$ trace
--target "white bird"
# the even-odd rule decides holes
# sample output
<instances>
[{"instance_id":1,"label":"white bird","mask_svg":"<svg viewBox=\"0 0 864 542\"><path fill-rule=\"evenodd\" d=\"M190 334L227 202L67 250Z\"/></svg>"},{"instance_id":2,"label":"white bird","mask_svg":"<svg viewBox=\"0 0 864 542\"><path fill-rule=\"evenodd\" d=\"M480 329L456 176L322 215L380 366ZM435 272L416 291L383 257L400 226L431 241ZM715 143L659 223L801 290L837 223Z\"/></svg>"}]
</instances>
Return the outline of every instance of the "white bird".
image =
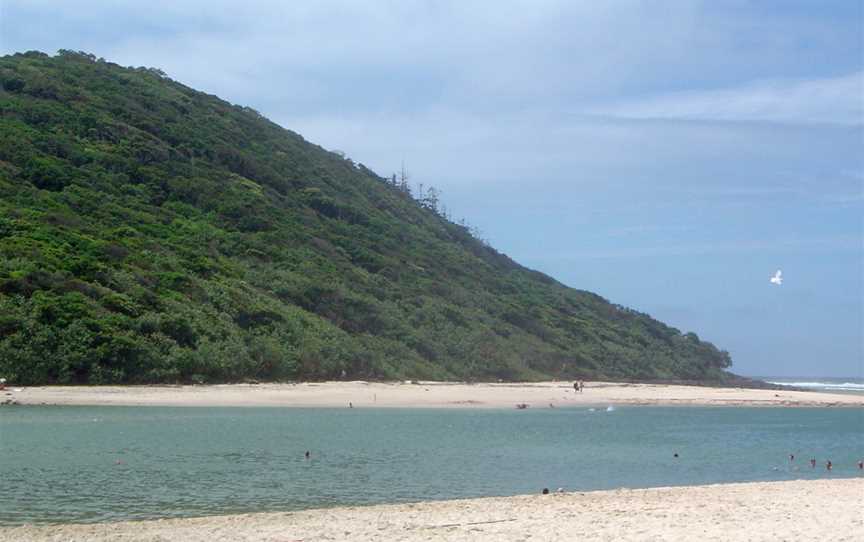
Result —
<instances>
[{"instance_id":1,"label":"white bird","mask_svg":"<svg viewBox=\"0 0 864 542\"><path fill-rule=\"evenodd\" d=\"M781 285L783 280L782 276L782 272L781 270L777 270L775 274L769 279L772 284Z\"/></svg>"}]
</instances>

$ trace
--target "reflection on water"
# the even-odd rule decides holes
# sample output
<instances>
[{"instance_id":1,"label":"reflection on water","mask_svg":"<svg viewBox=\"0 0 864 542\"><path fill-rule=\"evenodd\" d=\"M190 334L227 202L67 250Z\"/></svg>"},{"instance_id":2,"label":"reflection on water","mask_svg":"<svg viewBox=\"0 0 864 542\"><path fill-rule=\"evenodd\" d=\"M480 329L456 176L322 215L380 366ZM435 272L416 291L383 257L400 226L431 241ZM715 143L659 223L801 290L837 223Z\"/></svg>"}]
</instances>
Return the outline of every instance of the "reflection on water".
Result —
<instances>
[{"instance_id":1,"label":"reflection on water","mask_svg":"<svg viewBox=\"0 0 864 542\"><path fill-rule=\"evenodd\" d=\"M22 407L0 409L0 460L4 498L0 502L0 523L100 521L296 509L325 506L532 493L545 486L575 490L860 475L855 464L864 454L864 409L691 408L661 407L500 410L207 408L121 407ZM828 458L835 464L830 474L822 467ZM818 468L810 469L808 458L817 457Z\"/></svg>"}]
</instances>

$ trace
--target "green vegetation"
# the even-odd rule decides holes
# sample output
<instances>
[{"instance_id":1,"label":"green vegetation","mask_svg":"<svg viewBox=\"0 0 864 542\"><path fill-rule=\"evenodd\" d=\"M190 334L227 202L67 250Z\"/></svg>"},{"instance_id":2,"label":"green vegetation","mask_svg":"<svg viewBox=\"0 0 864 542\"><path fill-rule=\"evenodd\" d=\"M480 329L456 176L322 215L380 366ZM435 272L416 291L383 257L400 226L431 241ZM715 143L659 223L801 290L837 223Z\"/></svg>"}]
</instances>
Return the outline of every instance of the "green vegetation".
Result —
<instances>
[{"instance_id":1,"label":"green vegetation","mask_svg":"<svg viewBox=\"0 0 864 542\"><path fill-rule=\"evenodd\" d=\"M402 187L341 156L311 144L256 113L176 83L157 70L124 68L82 53L62 51L55 57L33 52L0 58L0 375L20 384L69 383L217 382L242 380L427 378L432 379L518 380L556 377L723 380L731 358L710 344L587 292L570 289L540 273L523 268L438 212L436 193L416 200Z\"/></svg>"}]
</instances>

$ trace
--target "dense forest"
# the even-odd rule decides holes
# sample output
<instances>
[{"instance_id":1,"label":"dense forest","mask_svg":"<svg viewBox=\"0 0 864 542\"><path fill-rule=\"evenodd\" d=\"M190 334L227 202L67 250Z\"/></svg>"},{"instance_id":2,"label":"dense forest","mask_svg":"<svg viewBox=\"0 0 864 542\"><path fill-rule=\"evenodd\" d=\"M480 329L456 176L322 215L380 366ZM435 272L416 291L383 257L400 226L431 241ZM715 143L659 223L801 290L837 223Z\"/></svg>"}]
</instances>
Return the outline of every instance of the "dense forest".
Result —
<instances>
[{"instance_id":1,"label":"dense forest","mask_svg":"<svg viewBox=\"0 0 864 542\"><path fill-rule=\"evenodd\" d=\"M397 178L380 175L338 153L330 152L271 122L252 109L236 106L171 80L155 68L125 68L84 53L62 51L54 56L33 52L0 57L0 376L19 384L74 383L221 382L251 380L388 379L529 380L555 378L676 379L719 381L729 379L730 355L707 342L585 291L571 289L540 273L522 267L440 212L434 191L415 194Z\"/></svg>"}]
</instances>

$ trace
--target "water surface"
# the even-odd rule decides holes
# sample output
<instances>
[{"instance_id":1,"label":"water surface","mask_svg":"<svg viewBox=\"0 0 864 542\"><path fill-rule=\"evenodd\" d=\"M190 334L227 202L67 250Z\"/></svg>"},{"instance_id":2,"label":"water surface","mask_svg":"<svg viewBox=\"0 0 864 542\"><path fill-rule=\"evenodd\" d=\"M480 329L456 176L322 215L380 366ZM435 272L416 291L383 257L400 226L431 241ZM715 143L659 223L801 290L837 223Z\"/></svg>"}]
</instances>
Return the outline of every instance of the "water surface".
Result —
<instances>
[{"instance_id":1,"label":"water surface","mask_svg":"<svg viewBox=\"0 0 864 542\"><path fill-rule=\"evenodd\" d=\"M758 379L774 384L787 385L814 391L841 393L864 394L864 378L858 377L758 377Z\"/></svg>"},{"instance_id":2,"label":"water surface","mask_svg":"<svg viewBox=\"0 0 864 542\"><path fill-rule=\"evenodd\" d=\"M864 455L864 409L799 408L619 407L611 410L578 408L506 410L216 408L21 406L0 409L0 462L4 497L0 502L0 524L32 522L87 522L299 509L328 506L535 493L544 487L583 490L746 481L859 476L855 462ZM813 455L820 462L814 471L806 461ZM835 465L831 474L822 466L829 457Z\"/></svg>"}]
</instances>

